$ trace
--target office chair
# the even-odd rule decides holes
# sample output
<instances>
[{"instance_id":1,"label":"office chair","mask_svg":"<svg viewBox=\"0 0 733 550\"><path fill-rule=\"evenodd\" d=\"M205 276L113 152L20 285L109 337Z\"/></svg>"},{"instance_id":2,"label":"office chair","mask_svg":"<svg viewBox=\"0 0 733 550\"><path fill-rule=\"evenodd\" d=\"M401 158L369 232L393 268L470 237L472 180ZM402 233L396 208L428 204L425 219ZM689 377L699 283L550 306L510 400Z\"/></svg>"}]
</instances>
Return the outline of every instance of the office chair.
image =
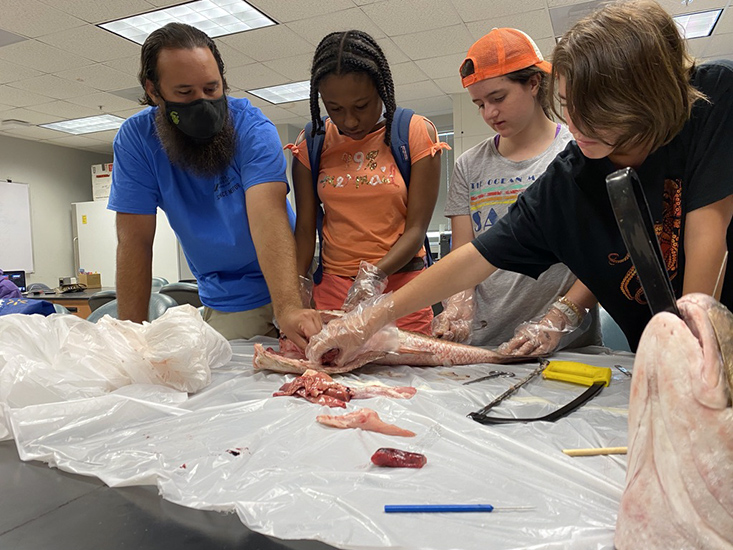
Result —
<instances>
[{"instance_id":1,"label":"office chair","mask_svg":"<svg viewBox=\"0 0 733 550\"><path fill-rule=\"evenodd\" d=\"M168 280L162 277L152 277L151 292L156 293L164 286L168 284Z\"/></svg>"},{"instance_id":2,"label":"office chair","mask_svg":"<svg viewBox=\"0 0 733 550\"><path fill-rule=\"evenodd\" d=\"M67 314L71 314L71 311L62 305L57 303L53 303L55 313Z\"/></svg>"},{"instance_id":3,"label":"office chair","mask_svg":"<svg viewBox=\"0 0 733 550\"><path fill-rule=\"evenodd\" d=\"M601 328L602 341L604 346L612 350L627 351L631 351L629 344L623 332L618 325L603 307L599 307L599 316Z\"/></svg>"},{"instance_id":4,"label":"office chair","mask_svg":"<svg viewBox=\"0 0 733 550\"><path fill-rule=\"evenodd\" d=\"M153 292L150 299L148 313L148 320L152 321L158 318L168 309L178 305L172 297ZM115 299L99 307L90 314L87 320L93 323L95 323L105 315L109 315L114 318L118 318L117 304L117 300Z\"/></svg>"},{"instance_id":5,"label":"office chair","mask_svg":"<svg viewBox=\"0 0 733 550\"><path fill-rule=\"evenodd\" d=\"M201 307L203 305L198 294L198 288L197 284L178 282L180 283L171 283L164 286L159 290L159 294L164 294L173 297L179 305L189 304L197 308Z\"/></svg>"},{"instance_id":6,"label":"office chair","mask_svg":"<svg viewBox=\"0 0 733 550\"><path fill-rule=\"evenodd\" d=\"M94 311L103 305L111 301L116 299L116 290L103 290L96 293L89 297L88 302L91 311Z\"/></svg>"}]
</instances>

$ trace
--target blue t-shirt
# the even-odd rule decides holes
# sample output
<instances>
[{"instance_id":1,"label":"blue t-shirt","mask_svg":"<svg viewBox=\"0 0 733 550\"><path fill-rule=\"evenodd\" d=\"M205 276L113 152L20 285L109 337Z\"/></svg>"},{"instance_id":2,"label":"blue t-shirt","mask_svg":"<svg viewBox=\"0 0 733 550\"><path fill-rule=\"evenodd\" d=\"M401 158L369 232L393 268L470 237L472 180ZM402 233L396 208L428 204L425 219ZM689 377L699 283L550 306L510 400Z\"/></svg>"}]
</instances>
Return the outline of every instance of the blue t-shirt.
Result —
<instances>
[{"instance_id":1,"label":"blue t-shirt","mask_svg":"<svg viewBox=\"0 0 733 550\"><path fill-rule=\"evenodd\" d=\"M269 303L270 296L258 262L250 231L245 202L245 191L251 187L266 182L286 182L286 162L281 143L274 125L249 100L228 97L228 104L237 137L235 158L225 172L217 176L203 177L189 173L171 163L158 138L155 129L155 107L150 107L132 116L124 122L114 140L114 158L112 184L108 208L117 212L148 215L156 213L158 206L164 211L181 245L191 270L198 282L201 300L208 307L229 312L250 310ZM286 199L292 227L295 215Z\"/></svg>"}]
</instances>

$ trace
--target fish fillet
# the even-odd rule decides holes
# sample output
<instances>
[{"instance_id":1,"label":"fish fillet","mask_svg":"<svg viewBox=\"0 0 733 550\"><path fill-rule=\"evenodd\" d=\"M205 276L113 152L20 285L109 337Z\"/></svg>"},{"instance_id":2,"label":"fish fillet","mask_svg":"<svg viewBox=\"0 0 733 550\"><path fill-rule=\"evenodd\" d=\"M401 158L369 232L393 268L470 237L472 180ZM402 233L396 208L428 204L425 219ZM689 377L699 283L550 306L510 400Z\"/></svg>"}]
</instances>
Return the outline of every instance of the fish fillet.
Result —
<instances>
[{"instance_id":1,"label":"fish fillet","mask_svg":"<svg viewBox=\"0 0 733 550\"><path fill-rule=\"evenodd\" d=\"M320 415L316 417L317 421L322 424L333 427L342 429L353 428L359 428L363 430L372 431L389 435L408 437L414 437L416 433L382 421L376 412L367 408L363 408L356 411L342 415Z\"/></svg>"}]
</instances>

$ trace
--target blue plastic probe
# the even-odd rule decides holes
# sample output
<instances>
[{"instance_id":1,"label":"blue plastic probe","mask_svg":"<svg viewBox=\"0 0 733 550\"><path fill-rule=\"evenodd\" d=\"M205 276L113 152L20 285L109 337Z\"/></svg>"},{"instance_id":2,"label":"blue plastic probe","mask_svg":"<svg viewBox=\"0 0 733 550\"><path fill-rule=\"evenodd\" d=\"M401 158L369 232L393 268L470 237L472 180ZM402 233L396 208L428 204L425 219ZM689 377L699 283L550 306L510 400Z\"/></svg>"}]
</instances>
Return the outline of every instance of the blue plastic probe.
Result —
<instances>
[{"instance_id":1,"label":"blue plastic probe","mask_svg":"<svg viewBox=\"0 0 733 550\"><path fill-rule=\"evenodd\" d=\"M439 504L435 505L384 505L384 513L428 513L451 512L491 512L495 510L494 506L487 504ZM515 510L529 510L535 508L530 506L524 507L508 507L495 509L496 511Z\"/></svg>"}]
</instances>

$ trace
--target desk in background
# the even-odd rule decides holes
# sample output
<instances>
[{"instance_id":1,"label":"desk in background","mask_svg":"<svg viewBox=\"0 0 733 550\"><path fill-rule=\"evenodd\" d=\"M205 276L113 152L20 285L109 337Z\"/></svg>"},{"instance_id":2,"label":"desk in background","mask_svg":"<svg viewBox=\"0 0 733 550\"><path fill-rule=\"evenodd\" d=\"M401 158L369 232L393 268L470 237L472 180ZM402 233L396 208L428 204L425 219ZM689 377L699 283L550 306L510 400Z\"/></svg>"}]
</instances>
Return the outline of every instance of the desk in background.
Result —
<instances>
[{"instance_id":1,"label":"desk in background","mask_svg":"<svg viewBox=\"0 0 733 550\"><path fill-rule=\"evenodd\" d=\"M81 292L72 292L60 294L56 293L36 295L27 294L27 298L44 300L62 305L68 308L76 308L76 312L72 314L85 319L90 315L91 311L88 301L90 296L102 290L115 290L115 287L103 287L87 289Z\"/></svg>"}]
</instances>

